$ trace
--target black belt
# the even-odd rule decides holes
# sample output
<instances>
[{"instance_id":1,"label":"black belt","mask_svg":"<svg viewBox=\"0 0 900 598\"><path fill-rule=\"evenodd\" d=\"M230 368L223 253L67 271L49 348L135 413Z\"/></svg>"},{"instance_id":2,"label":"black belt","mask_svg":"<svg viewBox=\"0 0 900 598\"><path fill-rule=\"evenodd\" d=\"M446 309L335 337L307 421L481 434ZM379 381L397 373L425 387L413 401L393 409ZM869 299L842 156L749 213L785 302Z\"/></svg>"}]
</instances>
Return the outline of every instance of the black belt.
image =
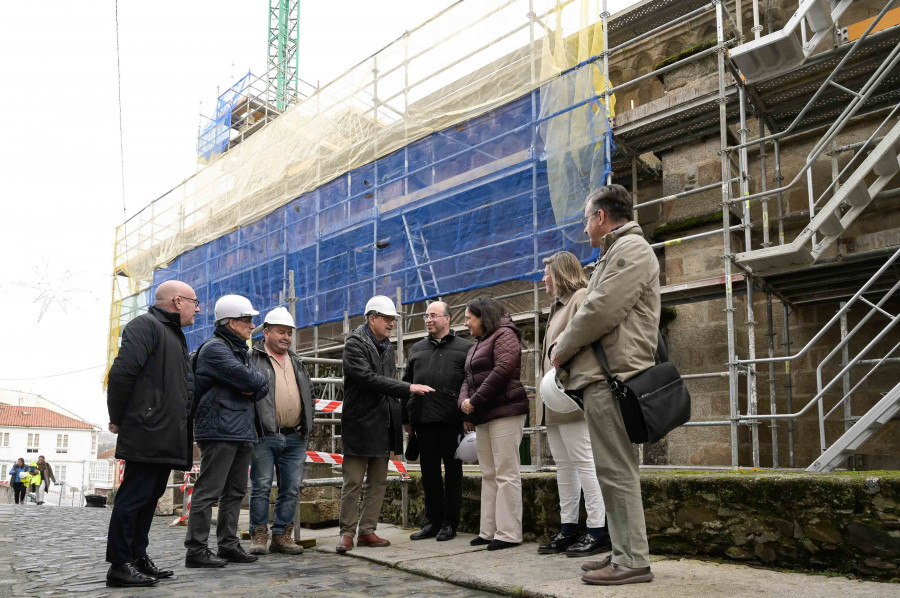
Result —
<instances>
[{"instance_id":1,"label":"black belt","mask_svg":"<svg viewBox=\"0 0 900 598\"><path fill-rule=\"evenodd\" d=\"M278 433L284 435L291 435L296 433L296 431L294 427L284 427L278 429Z\"/></svg>"}]
</instances>

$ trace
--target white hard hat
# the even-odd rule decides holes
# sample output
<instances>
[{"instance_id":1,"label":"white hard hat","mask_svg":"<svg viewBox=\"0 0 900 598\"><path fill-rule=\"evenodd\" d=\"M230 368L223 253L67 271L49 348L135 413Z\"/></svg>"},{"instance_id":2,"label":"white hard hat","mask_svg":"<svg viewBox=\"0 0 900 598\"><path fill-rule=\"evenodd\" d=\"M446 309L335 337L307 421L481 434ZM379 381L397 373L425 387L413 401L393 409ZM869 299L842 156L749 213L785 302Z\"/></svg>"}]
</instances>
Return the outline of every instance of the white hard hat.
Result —
<instances>
[{"instance_id":1,"label":"white hard hat","mask_svg":"<svg viewBox=\"0 0 900 598\"><path fill-rule=\"evenodd\" d=\"M286 307L277 307L269 311L264 320L264 324L275 325L283 325L295 328L295 323L293 318Z\"/></svg>"},{"instance_id":2,"label":"white hard hat","mask_svg":"<svg viewBox=\"0 0 900 598\"><path fill-rule=\"evenodd\" d=\"M381 295L375 295L366 303L364 314L367 314L374 311L381 315L397 317L399 315L392 300L389 297Z\"/></svg>"},{"instance_id":3,"label":"white hard hat","mask_svg":"<svg viewBox=\"0 0 900 598\"><path fill-rule=\"evenodd\" d=\"M543 377L540 384L541 399L547 408L557 413L571 413L582 409L566 392L564 388L557 378L556 372L556 368L551 368Z\"/></svg>"},{"instance_id":4,"label":"white hard hat","mask_svg":"<svg viewBox=\"0 0 900 598\"><path fill-rule=\"evenodd\" d=\"M460 441L455 453L455 458L467 463L474 463L478 461L476 438L476 432L472 431L464 435Z\"/></svg>"},{"instance_id":5,"label":"white hard hat","mask_svg":"<svg viewBox=\"0 0 900 598\"><path fill-rule=\"evenodd\" d=\"M217 323L224 319L245 317L259 315L258 311L254 310L249 299L239 295L225 295L216 301L214 313L215 321Z\"/></svg>"}]
</instances>

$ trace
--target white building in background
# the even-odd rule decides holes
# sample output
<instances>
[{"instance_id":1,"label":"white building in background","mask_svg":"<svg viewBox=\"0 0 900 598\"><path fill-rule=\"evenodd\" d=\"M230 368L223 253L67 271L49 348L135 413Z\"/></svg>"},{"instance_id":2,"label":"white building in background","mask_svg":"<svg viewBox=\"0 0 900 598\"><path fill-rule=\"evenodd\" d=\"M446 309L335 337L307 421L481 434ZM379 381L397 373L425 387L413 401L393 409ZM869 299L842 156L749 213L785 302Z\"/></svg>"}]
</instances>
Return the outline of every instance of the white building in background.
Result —
<instances>
[{"instance_id":1,"label":"white building in background","mask_svg":"<svg viewBox=\"0 0 900 598\"><path fill-rule=\"evenodd\" d=\"M9 469L20 456L27 464L37 460L42 454L51 465L57 482L65 482L68 488L84 491L92 490L96 487L107 487L107 481L110 477L108 461L96 462L97 446L100 429L74 414L38 396L14 391L0 391L0 475L2 480L9 481ZM16 398L15 402L4 402L8 398Z\"/></svg>"}]
</instances>

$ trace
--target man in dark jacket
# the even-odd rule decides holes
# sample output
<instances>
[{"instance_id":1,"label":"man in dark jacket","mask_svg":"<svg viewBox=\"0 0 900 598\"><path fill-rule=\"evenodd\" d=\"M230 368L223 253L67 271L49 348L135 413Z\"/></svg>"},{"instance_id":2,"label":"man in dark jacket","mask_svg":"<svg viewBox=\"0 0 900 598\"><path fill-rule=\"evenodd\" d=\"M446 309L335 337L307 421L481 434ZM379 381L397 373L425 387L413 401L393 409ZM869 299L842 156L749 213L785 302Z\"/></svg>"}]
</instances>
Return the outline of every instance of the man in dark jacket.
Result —
<instances>
[{"instance_id":1,"label":"man in dark jacket","mask_svg":"<svg viewBox=\"0 0 900 598\"><path fill-rule=\"evenodd\" d=\"M250 508L251 554L264 554L270 551L299 555L304 549L293 541L293 524L303 475L308 436L312 429L314 409L311 380L304 364L291 348L295 328L293 318L285 307L278 307L267 313L263 326L264 340L257 343L251 351L251 364L267 377L269 393L256 405L262 433L259 441L254 444L251 460L251 485ZM277 476L278 488L273 519L271 546L267 546L270 495L275 472Z\"/></svg>"},{"instance_id":2,"label":"man in dark jacket","mask_svg":"<svg viewBox=\"0 0 900 598\"><path fill-rule=\"evenodd\" d=\"M421 530L409 536L413 541L434 537L440 542L455 538L460 515L463 473L462 462L454 457L462 429L462 415L457 405L459 391L465 376L465 360L472 343L457 336L450 326L451 314L446 302L434 302L426 307L425 320L428 336L414 345L402 379L411 383L426 384L436 389L435 392L403 398L401 405L404 425L408 433L414 434L420 453L420 461L425 502L426 523ZM441 476L441 461L445 466L445 482Z\"/></svg>"},{"instance_id":3,"label":"man in dark jacket","mask_svg":"<svg viewBox=\"0 0 900 598\"><path fill-rule=\"evenodd\" d=\"M199 310L199 302L192 287L178 281L165 281L155 291L155 302L146 314L139 315L125 326L119 351L109 371L107 395L110 431L118 435L115 457L126 461L123 483L118 488L109 525L106 560L111 563L107 576L107 585L115 587L146 586L155 584L157 579L172 576L172 571L158 569L147 554L148 535L157 502L165 490L172 469L190 470L192 458L191 410L192 406L193 376L189 365L186 341L181 328L192 325Z\"/></svg>"},{"instance_id":4,"label":"man in dark jacket","mask_svg":"<svg viewBox=\"0 0 900 598\"><path fill-rule=\"evenodd\" d=\"M393 349L389 337L398 314L392 301L387 296L375 296L367 302L365 310L366 322L348 336L343 353L344 388L342 420L343 474L340 514L341 537L335 551L342 554L353 548L353 537L358 533L358 546L387 547L390 542L377 536L375 531L385 491L390 453L402 453L402 438L400 397L434 391L431 387L397 380ZM361 515L359 508L359 494L365 477L366 488Z\"/></svg>"},{"instance_id":5,"label":"man in dark jacket","mask_svg":"<svg viewBox=\"0 0 900 598\"><path fill-rule=\"evenodd\" d=\"M257 439L255 403L266 396L268 389L266 378L251 365L246 342L250 339L254 328L252 317L258 314L247 298L237 295L225 295L215 303L215 336L200 347L196 357L196 394L199 398L194 423L194 433L201 451L200 473L194 486L185 544L187 551L185 566L191 568L223 567L229 562L247 563L256 561L258 557L245 553L237 535L240 506L246 493L247 475L253 444ZM212 554L208 547L212 505L218 500L217 529L218 556Z\"/></svg>"}]
</instances>

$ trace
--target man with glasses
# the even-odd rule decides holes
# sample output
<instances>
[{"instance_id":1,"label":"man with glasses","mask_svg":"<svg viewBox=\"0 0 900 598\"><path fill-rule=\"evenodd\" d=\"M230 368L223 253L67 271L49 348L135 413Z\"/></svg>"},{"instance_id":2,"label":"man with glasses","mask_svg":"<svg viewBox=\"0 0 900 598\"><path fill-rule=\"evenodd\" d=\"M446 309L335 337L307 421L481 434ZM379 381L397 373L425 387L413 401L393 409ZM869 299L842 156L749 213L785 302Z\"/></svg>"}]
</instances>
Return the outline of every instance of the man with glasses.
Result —
<instances>
[{"instance_id":1,"label":"man with glasses","mask_svg":"<svg viewBox=\"0 0 900 598\"><path fill-rule=\"evenodd\" d=\"M184 565L189 568L213 568L225 566L228 562L247 563L256 561L259 557L245 553L237 535L238 521L241 503L246 493L248 471L254 442L258 441L255 403L268 395L267 378L251 364L247 343L254 329L253 316L258 314L246 297L226 294L215 303L215 335L197 350L195 366L197 406L193 433L201 450L200 473L194 486L185 544L187 551ZM216 556L208 548L212 505L218 501L216 538L219 547Z\"/></svg>"},{"instance_id":2,"label":"man with glasses","mask_svg":"<svg viewBox=\"0 0 900 598\"><path fill-rule=\"evenodd\" d=\"M106 577L107 586L130 587L154 585L158 579L171 577L174 571L158 569L147 553L149 531L158 500L164 492L173 469L190 470L192 458L191 414L193 383L186 342L182 328L193 324L200 304L193 289L185 283L173 280L161 283L155 292L155 301L147 313L137 316L125 326L118 354L109 371L107 397L110 433L118 434L115 457L126 461L123 481L118 489L109 524L106 559L111 565Z\"/></svg>"},{"instance_id":3,"label":"man with glasses","mask_svg":"<svg viewBox=\"0 0 900 598\"><path fill-rule=\"evenodd\" d=\"M397 380L394 350L389 338L398 314L391 299L385 296L374 296L367 302L364 313L367 320L348 336L343 353L342 467L343 479L340 512L340 538L335 551L341 555L354 547L354 536L358 536L357 546L380 547L389 546L391 542L378 536L375 532L386 488L388 465L391 453L402 453L402 436L400 398L413 394L420 395L435 390L429 386ZM358 499L365 477L366 486L361 513Z\"/></svg>"},{"instance_id":4,"label":"man with glasses","mask_svg":"<svg viewBox=\"0 0 900 598\"><path fill-rule=\"evenodd\" d=\"M460 388L463 384L465 360L472 343L457 336L450 326L451 313L446 303L438 301L428 304L424 318L428 336L414 345L402 379L409 383L427 384L437 390L421 395L412 395L402 400L402 417L407 433L414 434L419 450L427 523L409 538L418 540L435 537L438 542L455 538L460 515L463 473L462 462L454 457L462 429L462 415L457 405ZM441 467L443 461L445 478L442 482Z\"/></svg>"}]
</instances>

